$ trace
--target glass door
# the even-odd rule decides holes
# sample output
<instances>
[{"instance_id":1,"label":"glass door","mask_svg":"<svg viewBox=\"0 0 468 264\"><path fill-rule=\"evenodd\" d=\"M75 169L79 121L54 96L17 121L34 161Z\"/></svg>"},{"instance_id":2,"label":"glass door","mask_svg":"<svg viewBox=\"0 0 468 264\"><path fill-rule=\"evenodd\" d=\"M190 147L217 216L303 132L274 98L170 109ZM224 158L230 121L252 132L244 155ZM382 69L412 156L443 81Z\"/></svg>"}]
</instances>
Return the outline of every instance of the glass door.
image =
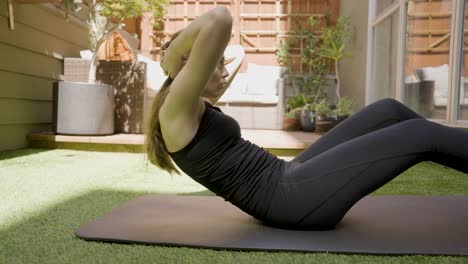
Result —
<instances>
[{"instance_id":1,"label":"glass door","mask_svg":"<svg viewBox=\"0 0 468 264\"><path fill-rule=\"evenodd\" d=\"M456 114L456 118L458 122L462 125L468 126L467 124L468 122L468 27L467 18L468 14L467 10L468 6L468 1L464 0L462 8L463 10L461 27L459 31L462 32L459 44L460 44L459 51L462 55L460 56L461 60L459 74L461 76L459 85L460 89L456 92L458 95L458 102Z\"/></svg>"},{"instance_id":2,"label":"glass door","mask_svg":"<svg viewBox=\"0 0 468 264\"><path fill-rule=\"evenodd\" d=\"M376 1L375 6L377 13L376 18L373 23L372 52L371 62L370 75L371 76L370 83L371 89L367 91L368 94L371 99L368 103L370 103L386 97L395 98L396 77L398 46L399 12L398 0Z\"/></svg>"},{"instance_id":3,"label":"glass door","mask_svg":"<svg viewBox=\"0 0 468 264\"><path fill-rule=\"evenodd\" d=\"M449 68L451 45L451 36L453 33L451 29L453 14L452 10L453 4L452 0L440 0L436 1L428 0L409 0L407 4L406 51L404 73L403 98L404 103L415 111L427 118L445 120L447 113L449 78Z\"/></svg>"},{"instance_id":4,"label":"glass door","mask_svg":"<svg viewBox=\"0 0 468 264\"><path fill-rule=\"evenodd\" d=\"M366 105L385 97L395 98L426 118L452 126L468 127L468 41L467 18L468 14L466 8L468 0L370 0L369 15L368 48L366 91Z\"/></svg>"}]
</instances>

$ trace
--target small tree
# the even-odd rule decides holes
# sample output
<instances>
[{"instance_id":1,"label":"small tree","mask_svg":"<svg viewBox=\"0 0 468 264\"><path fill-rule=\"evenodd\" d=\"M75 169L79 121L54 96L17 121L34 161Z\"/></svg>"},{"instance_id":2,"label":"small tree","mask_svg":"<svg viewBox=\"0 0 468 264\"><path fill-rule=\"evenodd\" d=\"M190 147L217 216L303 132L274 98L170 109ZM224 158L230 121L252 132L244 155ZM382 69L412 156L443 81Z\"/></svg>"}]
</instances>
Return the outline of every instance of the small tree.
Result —
<instances>
[{"instance_id":1,"label":"small tree","mask_svg":"<svg viewBox=\"0 0 468 264\"><path fill-rule=\"evenodd\" d=\"M305 90L308 90L310 94L314 94L314 102L316 104L321 95L321 90L325 82L323 75L325 72L328 59L320 55L319 52L321 44L319 29L320 20L312 16L308 20L309 24L308 27L303 27L299 17L296 22L297 26L294 32L297 37L281 42L276 53L280 65L287 67L292 85L296 95ZM298 70L294 69L296 64L291 51L292 47L299 43L301 44L300 62L302 67Z\"/></svg>"},{"instance_id":2,"label":"small tree","mask_svg":"<svg viewBox=\"0 0 468 264\"><path fill-rule=\"evenodd\" d=\"M350 17L339 17L336 26L332 27L333 26L328 25L324 28L320 38L322 42L322 45L319 51L319 55L323 57L331 59L334 63L335 67L335 71L337 82L336 93L338 101L341 98L340 93L340 79L338 65L342 58L347 55L344 50L349 43L351 35Z\"/></svg>"},{"instance_id":3,"label":"small tree","mask_svg":"<svg viewBox=\"0 0 468 264\"><path fill-rule=\"evenodd\" d=\"M153 12L152 23L154 25L160 24L159 19L164 15L164 5L167 4L168 0L68 0L65 2L67 10L77 10L78 4L82 4L88 8L88 21L87 21L89 37L89 49L93 52L88 82L95 82L97 65L97 52L109 33L122 26L123 20L137 17L142 15L143 12L151 11ZM110 22L112 18L113 23Z\"/></svg>"},{"instance_id":4,"label":"small tree","mask_svg":"<svg viewBox=\"0 0 468 264\"><path fill-rule=\"evenodd\" d=\"M325 72L326 68L327 59L319 54L321 42L320 39L320 34L314 32L318 32L318 28L320 20L315 18L312 15L309 19L309 24L312 29L306 39L305 46L302 56L302 62L306 64L308 67L309 74L312 78L311 86L315 94L313 103L316 104L321 95L321 89L325 83L323 76Z\"/></svg>"}]
</instances>

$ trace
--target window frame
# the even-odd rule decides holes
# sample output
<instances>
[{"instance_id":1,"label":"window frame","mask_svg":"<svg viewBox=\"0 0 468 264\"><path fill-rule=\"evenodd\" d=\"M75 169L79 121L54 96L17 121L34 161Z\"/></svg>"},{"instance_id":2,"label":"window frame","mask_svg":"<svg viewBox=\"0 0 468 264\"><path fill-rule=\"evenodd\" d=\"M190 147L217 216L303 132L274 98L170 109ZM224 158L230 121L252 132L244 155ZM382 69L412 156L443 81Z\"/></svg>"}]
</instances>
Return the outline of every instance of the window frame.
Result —
<instances>
[{"instance_id":1,"label":"window frame","mask_svg":"<svg viewBox=\"0 0 468 264\"><path fill-rule=\"evenodd\" d=\"M366 79L365 100L366 106L376 100L373 97L373 78L372 73L374 57L375 30L377 26L391 17L399 10L399 18L397 57L395 97L396 100L403 102L403 92L405 75L404 71L405 67L406 49L407 11L407 6L408 0L397 0L386 8L379 14L377 14L377 0L369 0L368 24L367 49ZM437 119L432 120L451 126L468 128L468 120L457 120L457 116L460 108L458 104L460 92L452 87L460 87L462 74L461 69L463 57L464 25L465 7L466 3L465 0L452 0L452 8L453 12L451 24L451 30L449 58L449 74L448 93L447 108L445 120Z\"/></svg>"}]
</instances>

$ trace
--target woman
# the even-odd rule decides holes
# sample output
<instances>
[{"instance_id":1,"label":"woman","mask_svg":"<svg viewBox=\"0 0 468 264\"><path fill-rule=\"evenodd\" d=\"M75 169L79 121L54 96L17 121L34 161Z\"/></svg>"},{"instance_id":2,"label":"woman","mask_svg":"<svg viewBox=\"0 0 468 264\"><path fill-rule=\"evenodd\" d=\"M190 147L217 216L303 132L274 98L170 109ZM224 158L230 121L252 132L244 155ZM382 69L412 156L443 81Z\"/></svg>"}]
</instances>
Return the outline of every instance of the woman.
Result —
<instances>
[{"instance_id":1,"label":"woman","mask_svg":"<svg viewBox=\"0 0 468 264\"><path fill-rule=\"evenodd\" d=\"M152 163L169 172L178 172L172 161L184 172L198 182L252 216L270 225L290 229L332 229L357 201L383 185L410 167L422 161L433 161L468 174L468 131L441 125L427 120L394 99L383 99L371 104L340 123L290 162L278 158L252 143L241 138L239 125L233 118L224 114L214 105L227 88L234 75L225 71L223 53L230 39L232 19L226 8L218 7L193 20L189 26L172 39L166 50L161 65L169 77L153 102L152 116L147 127L147 148L148 158Z\"/></svg>"}]
</instances>

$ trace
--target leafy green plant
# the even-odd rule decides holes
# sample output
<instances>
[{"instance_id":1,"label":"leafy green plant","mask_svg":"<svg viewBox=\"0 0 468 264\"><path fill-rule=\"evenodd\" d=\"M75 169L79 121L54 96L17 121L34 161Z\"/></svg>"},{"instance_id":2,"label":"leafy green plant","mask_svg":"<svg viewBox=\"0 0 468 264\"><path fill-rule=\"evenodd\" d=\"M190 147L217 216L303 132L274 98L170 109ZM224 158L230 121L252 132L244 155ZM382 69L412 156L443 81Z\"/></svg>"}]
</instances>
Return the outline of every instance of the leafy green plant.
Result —
<instances>
[{"instance_id":1,"label":"leafy green plant","mask_svg":"<svg viewBox=\"0 0 468 264\"><path fill-rule=\"evenodd\" d=\"M310 29L308 34L303 34L306 36L305 41L304 49L301 55L301 62L307 65L308 75L311 76L311 82L310 86L312 91L314 91L314 103L318 103L317 102L321 95L321 89L326 82L323 76L326 70L327 63L327 59L319 54L321 43L320 37L319 28L320 20L314 17L313 15L308 18Z\"/></svg>"},{"instance_id":2,"label":"leafy green plant","mask_svg":"<svg viewBox=\"0 0 468 264\"><path fill-rule=\"evenodd\" d=\"M81 5L82 0L64 0L63 3L65 7L66 13L66 19L68 22L69 18L69 14L75 12L79 11L81 8L80 3Z\"/></svg>"},{"instance_id":3,"label":"leafy green plant","mask_svg":"<svg viewBox=\"0 0 468 264\"><path fill-rule=\"evenodd\" d=\"M336 106L336 109L333 110L333 114L337 115L338 116L347 116L351 114L352 112L353 101L352 100L350 97L344 96L345 97L341 97Z\"/></svg>"},{"instance_id":4,"label":"leafy green plant","mask_svg":"<svg viewBox=\"0 0 468 264\"><path fill-rule=\"evenodd\" d=\"M322 90L327 81L325 80L324 75L327 71L330 60L335 61L336 56L340 55L333 49L334 45L341 45L340 38L347 41L348 37L349 22L349 18L339 18L336 27L331 26L331 13L328 9L325 16L325 27L321 27L321 19L314 16L308 17L308 27L304 27L299 19L294 31L295 38L290 39L280 42L277 53L277 57L280 65L287 67L289 74L289 78L293 87L295 94L306 93L314 95L313 103L317 103L321 98L326 97ZM301 49L300 58L301 66L299 70L295 70L296 62L293 57L292 48L299 43L301 44ZM338 81L337 93L339 94L339 77L337 77ZM342 57L338 57L338 62L341 58Z\"/></svg>"},{"instance_id":5,"label":"leafy green plant","mask_svg":"<svg viewBox=\"0 0 468 264\"><path fill-rule=\"evenodd\" d=\"M308 103L302 108L303 110L314 111L315 113L318 104L316 103Z\"/></svg>"},{"instance_id":6,"label":"leafy green plant","mask_svg":"<svg viewBox=\"0 0 468 264\"><path fill-rule=\"evenodd\" d=\"M276 54L280 65L287 67L288 71L288 75L294 90L295 94L304 93L313 94L317 94L316 90L322 86L323 82L322 75L325 64L319 61L323 60L323 58L317 55L317 43L319 40L316 32L319 21L310 16L308 27L304 27L301 22L301 17L294 20L295 24L293 33L295 38L289 38L284 41L281 41ZM296 61L293 57L292 48L298 44L301 44L300 62L299 69L296 71Z\"/></svg>"},{"instance_id":7,"label":"leafy green plant","mask_svg":"<svg viewBox=\"0 0 468 264\"><path fill-rule=\"evenodd\" d=\"M289 98L287 104L288 108L288 112L293 111L297 109L301 109L311 101L310 98L307 97L303 94L299 94L299 95Z\"/></svg>"},{"instance_id":8,"label":"leafy green plant","mask_svg":"<svg viewBox=\"0 0 468 264\"><path fill-rule=\"evenodd\" d=\"M294 69L295 61L294 61L292 53L291 54L292 45L294 45L294 40L290 40L286 41L281 41L278 48L277 49L276 55L280 65L286 67L288 71L289 78L293 87L294 91L294 94L299 94L302 89L300 88L301 84L297 82L296 74L295 73L293 69Z\"/></svg>"},{"instance_id":9,"label":"leafy green plant","mask_svg":"<svg viewBox=\"0 0 468 264\"><path fill-rule=\"evenodd\" d=\"M321 57L327 58L333 61L335 67L335 71L337 83L336 90L337 99L339 100L341 98L340 93L340 85L341 83L339 75L339 70L338 66L340 61L344 56L349 56L345 52L345 48L349 43L352 32L351 31L350 17L338 17L337 24L333 27L329 25L323 28L323 32L320 36L322 43L318 53Z\"/></svg>"},{"instance_id":10,"label":"leafy green plant","mask_svg":"<svg viewBox=\"0 0 468 264\"><path fill-rule=\"evenodd\" d=\"M285 118L291 119L292 118L297 118L297 114L296 111L290 111L288 112L287 112L284 114Z\"/></svg>"},{"instance_id":11,"label":"leafy green plant","mask_svg":"<svg viewBox=\"0 0 468 264\"><path fill-rule=\"evenodd\" d=\"M318 115L324 117L328 116L332 111L329 105L329 103L327 99L325 98L321 100L316 107L316 115Z\"/></svg>"},{"instance_id":12,"label":"leafy green plant","mask_svg":"<svg viewBox=\"0 0 468 264\"><path fill-rule=\"evenodd\" d=\"M153 13L152 24L157 23L164 13L164 7L168 2L168 0L68 0L66 3L67 10L78 10L77 5L81 4L87 7L89 17L87 21L89 37L89 47L93 54L91 65L89 72L89 78L88 82L95 82L97 63L97 52L109 33L122 26L123 20L137 17L142 15L143 12L152 11Z\"/></svg>"}]
</instances>

